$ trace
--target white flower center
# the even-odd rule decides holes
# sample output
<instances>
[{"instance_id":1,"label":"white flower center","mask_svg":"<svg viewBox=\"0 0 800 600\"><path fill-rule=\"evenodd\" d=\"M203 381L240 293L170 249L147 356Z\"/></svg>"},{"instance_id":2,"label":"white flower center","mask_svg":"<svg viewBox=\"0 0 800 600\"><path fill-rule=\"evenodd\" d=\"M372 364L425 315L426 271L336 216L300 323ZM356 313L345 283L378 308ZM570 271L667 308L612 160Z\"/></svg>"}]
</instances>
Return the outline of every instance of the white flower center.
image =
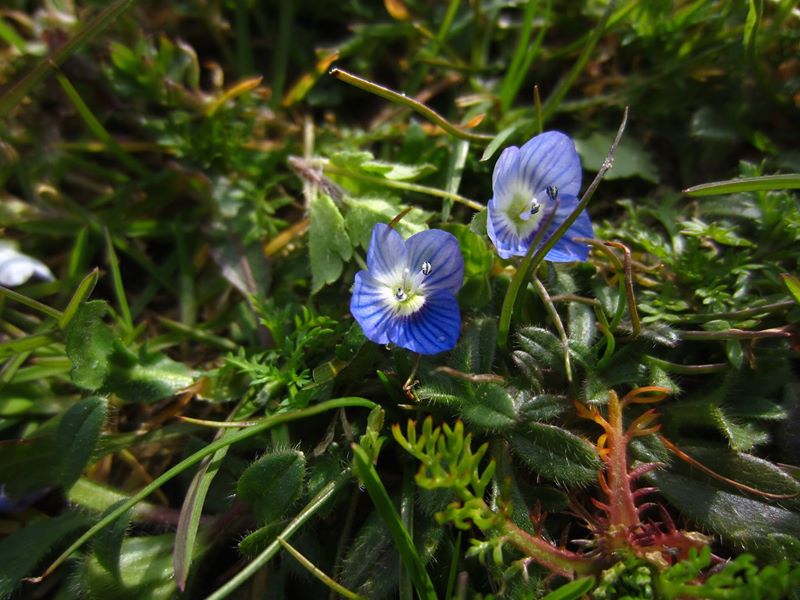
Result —
<instances>
[{"instance_id":1,"label":"white flower center","mask_svg":"<svg viewBox=\"0 0 800 600\"><path fill-rule=\"evenodd\" d=\"M429 261L424 261L412 275L410 268L404 268L399 278L386 287L386 300L397 316L406 316L417 312L425 303L424 279L431 274L433 267Z\"/></svg>"},{"instance_id":2,"label":"white flower center","mask_svg":"<svg viewBox=\"0 0 800 600\"><path fill-rule=\"evenodd\" d=\"M547 212L545 208L551 206L558 196L558 187L550 185L546 188L544 193L532 193L523 186L517 187L506 210L506 218L516 231L518 237L525 238L538 229Z\"/></svg>"}]
</instances>

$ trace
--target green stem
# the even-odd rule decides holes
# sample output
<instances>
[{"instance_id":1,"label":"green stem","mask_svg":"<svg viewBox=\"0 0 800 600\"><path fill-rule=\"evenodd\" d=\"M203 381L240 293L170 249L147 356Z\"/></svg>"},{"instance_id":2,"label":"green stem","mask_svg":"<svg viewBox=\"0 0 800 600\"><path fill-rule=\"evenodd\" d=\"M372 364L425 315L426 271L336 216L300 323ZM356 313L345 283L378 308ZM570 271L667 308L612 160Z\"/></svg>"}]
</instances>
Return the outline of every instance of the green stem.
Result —
<instances>
[{"instance_id":1,"label":"green stem","mask_svg":"<svg viewBox=\"0 0 800 600\"><path fill-rule=\"evenodd\" d=\"M397 189L425 194L455 201L477 211L484 210L484 205L455 193L426 186L367 175L355 172L335 166L326 161L323 164L323 168L327 173L336 174L371 183Z\"/></svg>"},{"instance_id":2,"label":"green stem","mask_svg":"<svg viewBox=\"0 0 800 600\"><path fill-rule=\"evenodd\" d=\"M125 12L134 4L136 0L118 0L108 6L88 21L72 38L62 45L49 56L44 58L24 77L11 86L0 98L0 117L4 116L42 79L48 74L51 69L60 65L70 56L91 40Z\"/></svg>"},{"instance_id":3,"label":"green stem","mask_svg":"<svg viewBox=\"0 0 800 600\"><path fill-rule=\"evenodd\" d=\"M66 94L93 135L101 141L119 160L139 177L147 177L149 173L146 167L121 147L95 116L83 100L77 90L60 70L56 70L56 77Z\"/></svg>"},{"instance_id":4,"label":"green stem","mask_svg":"<svg viewBox=\"0 0 800 600\"><path fill-rule=\"evenodd\" d=\"M698 375L723 372L729 369L728 363L717 363L694 365L686 365L674 363L648 355L645 358L646 362L650 363L668 372L687 375Z\"/></svg>"},{"instance_id":5,"label":"green stem","mask_svg":"<svg viewBox=\"0 0 800 600\"><path fill-rule=\"evenodd\" d=\"M512 280L503 302L498 330L498 342L501 348L507 347L508 337L513 310L518 294L529 273L534 272L549 251L568 230L588 204L606 172L612 168L614 155L618 146L627 123L628 115L628 107L624 111L623 118L609 152L600 169L575 208L554 233L531 257L533 250L539 242L542 232L546 231L548 224L543 225L533 242L520 267Z\"/></svg>"},{"instance_id":6,"label":"green stem","mask_svg":"<svg viewBox=\"0 0 800 600\"><path fill-rule=\"evenodd\" d=\"M572 384L572 374L569 350L568 338L561 319L546 289L539 279L534 275L533 282L549 316L556 328L562 344L565 370L568 382Z\"/></svg>"},{"instance_id":7,"label":"green stem","mask_svg":"<svg viewBox=\"0 0 800 600\"><path fill-rule=\"evenodd\" d=\"M606 29L607 24L615 6L615 2L611 1L600 20L593 30L582 51L567 75L559 81L555 88L545 101L542 112L543 121L549 120L557 110L561 101L565 96L579 75L584 69L596 46Z\"/></svg>"},{"instance_id":8,"label":"green stem","mask_svg":"<svg viewBox=\"0 0 800 600\"><path fill-rule=\"evenodd\" d=\"M595 571L598 567L592 559L574 553L557 547L542 539L531 535L514 524L510 521L504 521L503 528L506 538L529 558L553 572L569 578L579 575L586 575Z\"/></svg>"},{"instance_id":9,"label":"green stem","mask_svg":"<svg viewBox=\"0 0 800 600\"><path fill-rule=\"evenodd\" d=\"M278 536L277 540L283 548L297 560L303 567L333 591L346 598L353 600L363 600L363 597L341 585L321 570L310 560L285 540L284 536Z\"/></svg>"},{"instance_id":10,"label":"green stem","mask_svg":"<svg viewBox=\"0 0 800 600\"><path fill-rule=\"evenodd\" d=\"M316 415L331 409L350 407L374 408L376 404L363 398L355 397L346 397L327 401L305 409L266 417L258 424L212 442L200 450L175 465L100 520L71 545L38 577L30 578L29 581L37 583L49 575L73 553L105 527L111 523L129 509L166 483L203 459L220 449L253 437L277 425Z\"/></svg>"},{"instance_id":11,"label":"green stem","mask_svg":"<svg viewBox=\"0 0 800 600\"><path fill-rule=\"evenodd\" d=\"M451 123L438 113L424 104L414 99L385 87L374 83L338 68L332 68L330 73L333 77L366 91L413 110L427 119L454 137L475 142L490 142L494 136L469 132Z\"/></svg>"},{"instance_id":12,"label":"green stem","mask_svg":"<svg viewBox=\"0 0 800 600\"><path fill-rule=\"evenodd\" d=\"M679 334L682 339L687 340L741 340L782 337L783 338L789 338L793 335L787 328L775 328L760 330L744 330L732 328L724 331L680 331Z\"/></svg>"},{"instance_id":13,"label":"green stem","mask_svg":"<svg viewBox=\"0 0 800 600\"><path fill-rule=\"evenodd\" d=\"M205 599L207 600L220 600L228 596L264 566L278 551L281 547L280 539L287 540L307 521L327 503L351 478L350 469L345 469L337 478L326 485L320 491L287 526L279 535L277 539L266 548L251 562L223 585Z\"/></svg>"},{"instance_id":14,"label":"green stem","mask_svg":"<svg viewBox=\"0 0 800 600\"><path fill-rule=\"evenodd\" d=\"M62 316L62 312L17 292L2 286L0 286L0 296L5 296L30 308L58 320L60 320Z\"/></svg>"}]
</instances>

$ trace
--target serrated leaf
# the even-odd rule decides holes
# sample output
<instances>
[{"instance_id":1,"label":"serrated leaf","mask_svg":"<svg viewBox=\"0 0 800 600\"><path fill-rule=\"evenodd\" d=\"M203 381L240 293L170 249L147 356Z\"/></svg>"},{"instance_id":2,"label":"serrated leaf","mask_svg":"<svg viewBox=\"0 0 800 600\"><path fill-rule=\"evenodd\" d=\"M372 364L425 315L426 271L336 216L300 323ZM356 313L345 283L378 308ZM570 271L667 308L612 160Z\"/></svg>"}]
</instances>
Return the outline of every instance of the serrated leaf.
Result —
<instances>
[{"instance_id":1,"label":"serrated leaf","mask_svg":"<svg viewBox=\"0 0 800 600\"><path fill-rule=\"evenodd\" d=\"M106 415L107 405L105 400L97 397L91 397L82 400L69 408L62 418L56 434L56 444L61 462L60 469L60 482L65 489L69 489L77 480L87 465L99 437Z\"/></svg>"},{"instance_id":2,"label":"serrated leaf","mask_svg":"<svg viewBox=\"0 0 800 600\"><path fill-rule=\"evenodd\" d=\"M102 320L108 310L107 303L97 300L83 303L65 328L64 334L67 355L72 363L71 379L79 387L92 391L99 390L110 370L109 358L114 351L115 333Z\"/></svg>"},{"instance_id":3,"label":"serrated leaf","mask_svg":"<svg viewBox=\"0 0 800 600\"><path fill-rule=\"evenodd\" d=\"M602 464L593 446L585 440L560 427L541 423L530 423L523 429L509 434L507 438L514 452L524 461L526 465L548 480L569 485L586 485L596 480L598 471L602 468Z\"/></svg>"},{"instance_id":4,"label":"serrated leaf","mask_svg":"<svg viewBox=\"0 0 800 600\"><path fill-rule=\"evenodd\" d=\"M312 293L316 293L326 285L335 282L341 275L344 262L350 259L352 252L352 247L345 229L344 219L332 199L326 195L320 195L312 201L310 212L309 251L312 276Z\"/></svg>"},{"instance_id":5,"label":"serrated leaf","mask_svg":"<svg viewBox=\"0 0 800 600\"><path fill-rule=\"evenodd\" d=\"M302 452L291 450L271 452L261 458L247 468L239 479L237 486L237 495L251 506L256 517L262 523L269 523L281 517L298 498L302 490L305 471L305 457Z\"/></svg>"},{"instance_id":6,"label":"serrated leaf","mask_svg":"<svg viewBox=\"0 0 800 600\"><path fill-rule=\"evenodd\" d=\"M472 393L465 398L461 406L461 414L464 420L474 427L490 431L499 431L514 426L516 419L516 413L513 401L505 389L496 384L490 383L483 383L477 385Z\"/></svg>"}]
</instances>

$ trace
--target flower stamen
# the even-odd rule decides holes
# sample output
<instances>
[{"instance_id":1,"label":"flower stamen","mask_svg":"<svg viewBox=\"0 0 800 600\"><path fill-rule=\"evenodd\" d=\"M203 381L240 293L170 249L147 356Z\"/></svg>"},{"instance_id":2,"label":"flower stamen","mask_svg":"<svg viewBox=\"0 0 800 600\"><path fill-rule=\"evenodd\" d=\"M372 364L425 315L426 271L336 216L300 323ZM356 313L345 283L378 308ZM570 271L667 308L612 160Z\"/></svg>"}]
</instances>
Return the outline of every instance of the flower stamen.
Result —
<instances>
[{"instance_id":1,"label":"flower stamen","mask_svg":"<svg viewBox=\"0 0 800 600\"><path fill-rule=\"evenodd\" d=\"M425 260L422 264L421 269L421 273L426 276L430 274L432 271L432 266L430 262L426 261Z\"/></svg>"}]
</instances>

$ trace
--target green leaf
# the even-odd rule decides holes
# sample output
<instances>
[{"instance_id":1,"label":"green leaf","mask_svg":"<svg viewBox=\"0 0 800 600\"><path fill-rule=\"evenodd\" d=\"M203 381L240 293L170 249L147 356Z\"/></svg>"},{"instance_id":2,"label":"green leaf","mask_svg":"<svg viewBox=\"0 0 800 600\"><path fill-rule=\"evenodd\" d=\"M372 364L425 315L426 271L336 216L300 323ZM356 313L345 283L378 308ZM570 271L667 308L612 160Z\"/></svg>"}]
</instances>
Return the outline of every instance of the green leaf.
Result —
<instances>
[{"instance_id":1,"label":"green leaf","mask_svg":"<svg viewBox=\"0 0 800 600\"><path fill-rule=\"evenodd\" d=\"M261 458L247 468L239 479L237 486L237 495L251 506L258 521L265 524L274 521L282 516L298 498L302 490L305 471L305 457L302 452L290 450L272 452Z\"/></svg>"},{"instance_id":2,"label":"green leaf","mask_svg":"<svg viewBox=\"0 0 800 600\"><path fill-rule=\"evenodd\" d=\"M94 391L99 389L110 371L109 359L114 350L115 335L112 329L102 321L109 309L105 301L96 300L81 304L66 327L64 334L67 355L72 363L71 377L74 384L84 389Z\"/></svg>"},{"instance_id":3,"label":"green leaf","mask_svg":"<svg viewBox=\"0 0 800 600\"><path fill-rule=\"evenodd\" d=\"M87 525L89 521L86 515L75 511L68 511L56 517L39 519L8 535L0 541L0 598L8 598L16 588L22 578L29 576L38 563L56 547L61 546L70 535Z\"/></svg>"},{"instance_id":4,"label":"green leaf","mask_svg":"<svg viewBox=\"0 0 800 600\"><path fill-rule=\"evenodd\" d=\"M354 443L351 447L354 453L353 464L355 470L371 498L376 509L388 530L413 583L418 595L421 600L436 600L437 596L432 582L407 530L403 525L402 521L366 452Z\"/></svg>"},{"instance_id":5,"label":"green leaf","mask_svg":"<svg viewBox=\"0 0 800 600\"><path fill-rule=\"evenodd\" d=\"M800 482L776 465L768 461L749 454L728 449L722 449L715 447L682 446L681 449L696 460L720 475L765 492L776 494L795 494L800 493ZM783 499L780 504L785 508L800 510L800 498Z\"/></svg>"},{"instance_id":6,"label":"green leaf","mask_svg":"<svg viewBox=\"0 0 800 600\"><path fill-rule=\"evenodd\" d=\"M378 223L387 223L399 214L403 209L400 204L383 198L355 197L345 197L344 201L349 210L345 218L345 227L353 246L361 246L364 250L368 248L374 226ZM430 217L430 213L415 207L400 220L396 223L394 228L405 238L428 228L426 222Z\"/></svg>"},{"instance_id":7,"label":"green leaf","mask_svg":"<svg viewBox=\"0 0 800 600\"><path fill-rule=\"evenodd\" d=\"M748 451L757 446L768 442L770 438L767 427L762 424L737 418L728 412L727 407L723 406L710 406L709 411L715 424L728 440L732 449L739 451Z\"/></svg>"},{"instance_id":8,"label":"green leaf","mask_svg":"<svg viewBox=\"0 0 800 600\"><path fill-rule=\"evenodd\" d=\"M461 407L461 414L464 420L474 427L490 431L498 431L513 426L516 420L516 413L513 401L505 389L497 384L489 383L481 383L474 387L473 391L466 396Z\"/></svg>"},{"instance_id":9,"label":"green leaf","mask_svg":"<svg viewBox=\"0 0 800 600\"><path fill-rule=\"evenodd\" d=\"M350 545L342 567L341 580L344 585L367 598L390 598L398 587L399 567L398 554L387 529L375 512L371 512Z\"/></svg>"},{"instance_id":10,"label":"green leaf","mask_svg":"<svg viewBox=\"0 0 800 600\"><path fill-rule=\"evenodd\" d=\"M652 183L658 183L659 179L658 171L646 149L634 138L626 137L620 143L615 154L613 168L605 175L605 179L613 179L638 177ZM589 171L598 171L602 166L615 136L614 132L601 133L597 132L586 138L574 140L577 149L583 160L583 168Z\"/></svg>"},{"instance_id":11,"label":"green leaf","mask_svg":"<svg viewBox=\"0 0 800 600\"><path fill-rule=\"evenodd\" d=\"M159 353L147 353L144 349L137 355L131 353L117 343L114 353L111 357L109 374L102 387L102 391L115 394L128 402L143 403L155 402L171 396L192 384L196 376L187 366Z\"/></svg>"},{"instance_id":12,"label":"green leaf","mask_svg":"<svg viewBox=\"0 0 800 600\"><path fill-rule=\"evenodd\" d=\"M486 147L480 159L481 162L490 160L499 149L516 131L520 126L519 124L515 124L504 129L497 134L489 143Z\"/></svg>"},{"instance_id":13,"label":"green leaf","mask_svg":"<svg viewBox=\"0 0 800 600\"><path fill-rule=\"evenodd\" d=\"M60 470L60 483L68 490L78 479L89 461L98 439L106 416L107 406L106 401L98 397L89 397L70 407L61 419L56 435L56 446L58 450L61 463Z\"/></svg>"},{"instance_id":14,"label":"green leaf","mask_svg":"<svg viewBox=\"0 0 800 600\"><path fill-rule=\"evenodd\" d=\"M35 490L58 484L60 476L59 455L52 430L37 432L36 436L25 438L18 443L0 444L0 479L3 483L6 494L13 497L17 497L26 492Z\"/></svg>"},{"instance_id":15,"label":"green leaf","mask_svg":"<svg viewBox=\"0 0 800 600\"><path fill-rule=\"evenodd\" d=\"M800 189L800 173L747 177L697 185L683 190L683 193L691 197L696 197L749 192L794 189Z\"/></svg>"},{"instance_id":16,"label":"green leaf","mask_svg":"<svg viewBox=\"0 0 800 600\"><path fill-rule=\"evenodd\" d=\"M775 549L776 540L772 534L779 533L800 538L800 514L784 509L770 501L763 501L738 495L681 475L659 471L645 476L658 486L660 492L687 517L729 541L733 541L743 545L747 550L759 555L763 555Z\"/></svg>"},{"instance_id":17,"label":"green leaf","mask_svg":"<svg viewBox=\"0 0 800 600\"><path fill-rule=\"evenodd\" d=\"M800 305L800 278L786 273L782 273L781 278L786 287L791 295L795 302Z\"/></svg>"},{"instance_id":18,"label":"green leaf","mask_svg":"<svg viewBox=\"0 0 800 600\"><path fill-rule=\"evenodd\" d=\"M36 84L53 71L53 66L58 67L69 57L92 39L126 11L134 4L136 0L116 0L90 19L66 42L62 44L50 55L44 58L26 75L20 80L13 84L0 98L0 116L6 115Z\"/></svg>"},{"instance_id":19,"label":"green leaf","mask_svg":"<svg viewBox=\"0 0 800 600\"><path fill-rule=\"evenodd\" d=\"M514 452L534 471L549 480L567 485L586 485L596 480L598 471L603 467L594 447L585 440L560 427L541 423L530 423L523 430L509 434L507 438Z\"/></svg>"},{"instance_id":20,"label":"green leaf","mask_svg":"<svg viewBox=\"0 0 800 600\"><path fill-rule=\"evenodd\" d=\"M271 544L275 541L277 536L286 525L285 521L274 521L248 534L240 541L238 547L243 556L250 558L254 558L266 549Z\"/></svg>"},{"instance_id":21,"label":"green leaf","mask_svg":"<svg viewBox=\"0 0 800 600\"><path fill-rule=\"evenodd\" d=\"M513 360L531 382L537 386L541 383L544 371L549 371L560 377L564 377L563 347L560 340L552 333L546 329L535 327L524 327L518 331L517 340L520 349L512 353Z\"/></svg>"},{"instance_id":22,"label":"green leaf","mask_svg":"<svg viewBox=\"0 0 800 600\"><path fill-rule=\"evenodd\" d=\"M566 396L546 393L540 394L531 394L526 390L522 390L517 394L516 403L520 421L524 422L535 421L545 421L553 419L559 416L571 408L571 404L569 400Z\"/></svg>"},{"instance_id":23,"label":"green leaf","mask_svg":"<svg viewBox=\"0 0 800 600\"><path fill-rule=\"evenodd\" d=\"M129 510L98 534L92 547L97 562L118 580L121 580L120 561L122 554L122 545L133 514L133 508ZM110 512L125 500L121 499L106 511Z\"/></svg>"},{"instance_id":24,"label":"green leaf","mask_svg":"<svg viewBox=\"0 0 800 600\"><path fill-rule=\"evenodd\" d=\"M595 586L595 578L590 576L575 580L563 585L546 595L540 600L578 600L583 597Z\"/></svg>"},{"instance_id":25,"label":"green leaf","mask_svg":"<svg viewBox=\"0 0 800 600\"><path fill-rule=\"evenodd\" d=\"M119 579L107 570L93 554L81 566L81 577L86 586L82 597L92 600L106 600L110 598L117 600L140 600L144 598L151 600L170 600L176 597L177 591L176 583L172 576L171 555L174 538L173 533L155 536L145 536L128 538L123 541L119 557L120 568Z\"/></svg>"},{"instance_id":26,"label":"green leaf","mask_svg":"<svg viewBox=\"0 0 800 600\"><path fill-rule=\"evenodd\" d=\"M489 318L479 318L470 322L462 335L461 339L451 355L450 366L465 373L488 373L492 372L497 342L497 323L495 319Z\"/></svg>"},{"instance_id":27,"label":"green leaf","mask_svg":"<svg viewBox=\"0 0 800 600\"><path fill-rule=\"evenodd\" d=\"M312 293L316 293L326 285L335 282L341 275L344 262L349 260L352 254L352 247L346 232L344 219L332 199L326 195L320 195L311 203L310 218L309 248L312 277Z\"/></svg>"}]
</instances>

